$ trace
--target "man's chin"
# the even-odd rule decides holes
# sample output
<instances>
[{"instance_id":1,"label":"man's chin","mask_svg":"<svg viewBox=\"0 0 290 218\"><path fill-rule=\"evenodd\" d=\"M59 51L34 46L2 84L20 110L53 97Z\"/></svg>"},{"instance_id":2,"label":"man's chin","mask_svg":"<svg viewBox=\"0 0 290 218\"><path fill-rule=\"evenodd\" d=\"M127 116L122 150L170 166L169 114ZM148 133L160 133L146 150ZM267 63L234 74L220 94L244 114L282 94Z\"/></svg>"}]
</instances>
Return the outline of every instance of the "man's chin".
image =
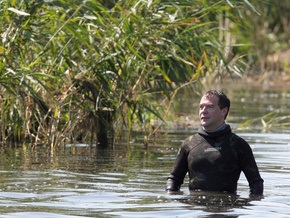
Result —
<instances>
[{"instance_id":1,"label":"man's chin","mask_svg":"<svg viewBox=\"0 0 290 218\"><path fill-rule=\"evenodd\" d=\"M201 124L202 128L207 131L209 131L210 127L210 125L208 125L205 123L206 124Z\"/></svg>"}]
</instances>

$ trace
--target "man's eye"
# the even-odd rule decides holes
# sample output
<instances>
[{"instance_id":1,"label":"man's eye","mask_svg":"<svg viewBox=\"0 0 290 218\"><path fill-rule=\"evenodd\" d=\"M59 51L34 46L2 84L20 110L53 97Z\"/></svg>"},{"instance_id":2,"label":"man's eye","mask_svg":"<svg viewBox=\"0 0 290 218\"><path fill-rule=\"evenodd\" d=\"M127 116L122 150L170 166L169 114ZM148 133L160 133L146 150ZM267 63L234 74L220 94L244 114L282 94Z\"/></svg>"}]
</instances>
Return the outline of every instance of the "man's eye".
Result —
<instances>
[{"instance_id":1,"label":"man's eye","mask_svg":"<svg viewBox=\"0 0 290 218\"><path fill-rule=\"evenodd\" d=\"M200 109L202 110L203 109L214 109L214 105L200 105Z\"/></svg>"}]
</instances>

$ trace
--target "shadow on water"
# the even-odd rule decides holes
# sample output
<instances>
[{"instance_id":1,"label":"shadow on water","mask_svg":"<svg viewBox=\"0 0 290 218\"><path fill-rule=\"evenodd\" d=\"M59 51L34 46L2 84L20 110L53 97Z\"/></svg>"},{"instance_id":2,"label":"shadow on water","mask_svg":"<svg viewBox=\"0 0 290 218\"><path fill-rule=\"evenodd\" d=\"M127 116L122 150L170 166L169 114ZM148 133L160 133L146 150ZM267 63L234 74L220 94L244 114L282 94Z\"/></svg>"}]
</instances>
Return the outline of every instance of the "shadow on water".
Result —
<instances>
[{"instance_id":1,"label":"shadow on water","mask_svg":"<svg viewBox=\"0 0 290 218\"><path fill-rule=\"evenodd\" d=\"M234 214L235 209L241 209L252 206L251 201L260 201L263 197L259 196L255 196L246 198L241 196L232 194L215 192L203 191L194 191L185 197L182 192L177 194L181 194L181 197L173 199L173 200L181 203L188 206L186 208L189 210L199 210L209 214L202 216L204 217L232 217L232 218L241 216L238 214ZM233 211L233 214L229 213Z\"/></svg>"}]
</instances>

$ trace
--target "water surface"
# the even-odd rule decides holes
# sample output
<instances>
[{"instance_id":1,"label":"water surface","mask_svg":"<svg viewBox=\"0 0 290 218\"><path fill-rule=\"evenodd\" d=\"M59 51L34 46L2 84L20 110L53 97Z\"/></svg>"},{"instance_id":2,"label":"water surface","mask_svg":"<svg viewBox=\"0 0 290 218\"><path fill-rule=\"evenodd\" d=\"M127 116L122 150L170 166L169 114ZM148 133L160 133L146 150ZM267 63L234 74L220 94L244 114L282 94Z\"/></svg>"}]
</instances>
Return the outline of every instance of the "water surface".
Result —
<instances>
[{"instance_id":1,"label":"water surface","mask_svg":"<svg viewBox=\"0 0 290 218\"><path fill-rule=\"evenodd\" d=\"M186 180L181 193L174 195L167 194L164 190L166 179L175 158L178 147L186 133L164 137L160 134L160 138L166 138L166 140L158 140L145 151L140 139L136 136L135 141L127 145L123 144L107 149L101 149L97 147L88 147L81 145L74 147L70 146L52 154L49 148L42 148L32 149L28 146L24 148L7 148L2 151L0 172L1 176L0 187L0 217L110 217L114 216L129 217L217 217L253 217L290 217L290 163L289 159L290 151L290 136L286 134L256 134L251 133L241 134L250 144L252 148L265 183L264 199L253 199L248 196L249 191L247 182L243 174L238 184L238 196L217 193L203 192L189 193Z\"/></svg>"},{"instance_id":2,"label":"water surface","mask_svg":"<svg viewBox=\"0 0 290 218\"><path fill-rule=\"evenodd\" d=\"M262 121L250 126L246 129L238 129L238 124L264 115L273 112L279 112L275 116L288 116L290 112L290 91L282 89L260 90L250 87L243 86L236 89L229 88L229 95L232 100L232 108L228 122L232 125L234 131L247 140L252 148L263 179L264 179L264 197L260 199L250 198L248 185L243 173L239 181L237 196L211 192L201 192L189 193L186 180L180 193L172 195L165 192L166 179L173 165L179 146L186 137L196 131L197 121L197 108L199 97L192 93L184 92L177 96L173 109L175 118L172 122L168 119L168 125L161 127L156 136L154 142L150 141L148 148L144 149L143 141L144 137L140 132L133 135L130 140L118 141L115 145L105 149L85 144L67 145L54 151L47 147L15 146L1 145L0 150L0 217L10 218L17 217L132 217L257 217L290 217L290 128L285 123L289 122L286 117L280 125L265 125Z\"/></svg>"}]
</instances>

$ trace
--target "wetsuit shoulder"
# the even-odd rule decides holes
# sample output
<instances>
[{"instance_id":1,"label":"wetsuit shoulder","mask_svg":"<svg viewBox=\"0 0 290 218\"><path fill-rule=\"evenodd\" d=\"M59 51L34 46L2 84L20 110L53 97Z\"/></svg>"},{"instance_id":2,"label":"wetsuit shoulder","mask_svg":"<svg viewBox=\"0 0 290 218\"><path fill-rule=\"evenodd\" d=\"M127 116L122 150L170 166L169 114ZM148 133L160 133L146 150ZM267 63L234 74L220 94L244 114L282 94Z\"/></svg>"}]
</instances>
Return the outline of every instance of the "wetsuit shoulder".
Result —
<instances>
[{"instance_id":1,"label":"wetsuit shoulder","mask_svg":"<svg viewBox=\"0 0 290 218\"><path fill-rule=\"evenodd\" d=\"M194 148L195 147L199 145L203 142L205 141L203 137L200 135L196 133L196 134L190 136L185 139L181 146L181 148L187 150L188 152Z\"/></svg>"},{"instance_id":2,"label":"wetsuit shoulder","mask_svg":"<svg viewBox=\"0 0 290 218\"><path fill-rule=\"evenodd\" d=\"M231 133L230 142L230 144L236 146L237 148L238 150L238 148L243 150L244 149L248 149L246 150L250 149L250 146L246 140L239 136L234 133Z\"/></svg>"}]
</instances>

